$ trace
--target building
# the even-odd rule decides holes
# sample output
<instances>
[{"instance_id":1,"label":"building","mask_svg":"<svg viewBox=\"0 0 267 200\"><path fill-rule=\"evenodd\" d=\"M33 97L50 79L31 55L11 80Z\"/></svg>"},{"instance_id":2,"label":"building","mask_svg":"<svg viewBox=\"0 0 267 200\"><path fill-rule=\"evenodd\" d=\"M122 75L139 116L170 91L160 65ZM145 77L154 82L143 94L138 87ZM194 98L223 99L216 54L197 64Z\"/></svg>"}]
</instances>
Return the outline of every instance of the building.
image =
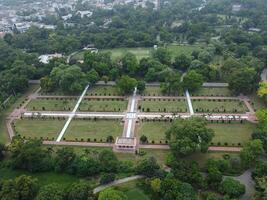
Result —
<instances>
[{"instance_id":1,"label":"building","mask_svg":"<svg viewBox=\"0 0 267 200\"><path fill-rule=\"evenodd\" d=\"M114 151L132 152L135 152L137 149L137 142L135 136L134 138L118 137L117 136L114 148Z\"/></svg>"}]
</instances>

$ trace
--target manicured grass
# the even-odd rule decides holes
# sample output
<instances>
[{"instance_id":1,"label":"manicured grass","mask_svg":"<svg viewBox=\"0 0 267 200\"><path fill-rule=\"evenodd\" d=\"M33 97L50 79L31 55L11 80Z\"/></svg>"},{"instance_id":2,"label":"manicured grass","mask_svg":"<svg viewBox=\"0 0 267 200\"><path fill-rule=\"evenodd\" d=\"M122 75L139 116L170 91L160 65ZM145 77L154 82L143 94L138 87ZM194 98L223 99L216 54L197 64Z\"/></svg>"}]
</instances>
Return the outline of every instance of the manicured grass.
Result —
<instances>
[{"instance_id":1,"label":"manicured grass","mask_svg":"<svg viewBox=\"0 0 267 200\"><path fill-rule=\"evenodd\" d=\"M144 192L139 185L139 188L138 186L138 182L141 182L137 180L135 181L133 181L125 183L119 185L114 187L114 188L123 192L128 198L128 200L150 200L150 197L146 194Z\"/></svg>"},{"instance_id":2,"label":"manicured grass","mask_svg":"<svg viewBox=\"0 0 267 200\"><path fill-rule=\"evenodd\" d=\"M28 104L27 109L33 111L72 111L77 101L76 99L70 99L72 100L66 99L62 100L52 99L34 99Z\"/></svg>"},{"instance_id":3,"label":"manicured grass","mask_svg":"<svg viewBox=\"0 0 267 200\"><path fill-rule=\"evenodd\" d=\"M207 87L203 87L198 90L193 92L190 92L191 96L227 96L225 97L229 96L233 96L231 94L231 91L227 88L213 88Z\"/></svg>"},{"instance_id":4,"label":"manicured grass","mask_svg":"<svg viewBox=\"0 0 267 200\"><path fill-rule=\"evenodd\" d=\"M215 100L217 101L211 100L195 100L195 98L192 102L193 107L195 112L215 113L244 113L248 111L248 110L244 103L240 101L236 100L225 100L227 101L220 100L222 101Z\"/></svg>"},{"instance_id":5,"label":"manicured grass","mask_svg":"<svg viewBox=\"0 0 267 200\"><path fill-rule=\"evenodd\" d=\"M100 50L100 52L111 52L111 58L114 60L122 57L125 53L129 52L135 55L138 61L145 57L150 57L152 48L116 48L114 49L110 49Z\"/></svg>"},{"instance_id":6,"label":"manicured grass","mask_svg":"<svg viewBox=\"0 0 267 200\"><path fill-rule=\"evenodd\" d=\"M115 86L94 86L94 87L89 89L87 93L87 95L94 96L118 96L119 94L119 92Z\"/></svg>"},{"instance_id":7,"label":"manicured grass","mask_svg":"<svg viewBox=\"0 0 267 200\"><path fill-rule=\"evenodd\" d=\"M178 112L182 113L183 112L187 112L187 104L185 100L186 99L143 99L143 100L139 102L139 110L143 111L144 112Z\"/></svg>"},{"instance_id":8,"label":"manicured grass","mask_svg":"<svg viewBox=\"0 0 267 200\"><path fill-rule=\"evenodd\" d=\"M161 90L160 86L147 86L145 90L142 94L142 96L183 96L183 93L180 94L177 90L177 93L176 94L172 94L168 95L169 94L163 94Z\"/></svg>"},{"instance_id":9,"label":"manicured grass","mask_svg":"<svg viewBox=\"0 0 267 200\"><path fill-rule=\"evenodd\" d=\"M145 135L148 139L149 143L153 143L151 142L154 141L154 143L159 144L160 142L164 145L166 140L165 136L165 132L171 127L172 123L170 122L141 122L139 126L138 127L138 132L139 138L143 135Z\"/></svg>"},{"instance_id":10,"label":"manicured grass","mask_svg":"<svg viewBox=\"0 0 267 200\"><path fill-rule=\"evenodd\" d=\"M6 126L6 118L12 113L15 108L20 107L21 103L22 104L24 100L25 102L26 97L35 91L40 87L38 84L30 84L29 87L25 93L21 95L17 95L16 99L15 99L10 102L10 106L9 104L6 109L2 110L1 109L0 116L0 139L1 143L7 143L9 140L8 132Z\"/></svg>"},{"instance_id":11,"label":"manicured grass","mask_svg":"<svg viewBox=\"0 0 267 200\"><path fill-rule=\"evenodd\" d=\"M248 122L245 122L242 124L238 122L232 122L231 124L227 123L210 123L209 122L208 127L213 129L215 133L215 136L212 141L215 145L217 145L219 141L221 145L225 145L226 142L229 146L238 146L239 142L242 146L243 145L251 139L251 135L253 131L256 127L256 125Z\"/></svg>"},{"instance_id":12,"label":"manicured grass","mask_svg":"<svg viewBox=\"0 0 267 200\"><path fill-rule=\"evenodd\" d=\"M115 140L117 136L118 136L122 135L123 127L123 125L117 120L95 120L97 121L91 120L82 120L78 119L72 121L64 136L65 139L68 140L75 141L77 138L78 142L82 140L87 141L89 138L92 143L96 138L96 142L106 142L107 137L111 135L114 139Z\"/></svg>"},{"instance_id":13,"label":"manicured grass","mask_svg":"<svg viewBox=\"0 0 267 200\"><path fill-rule=\"evenodd\" d=\"M96 185L97 181L93 178L88 179L84 179L73 176L66 174L57 173L53 172L31 173L23 170L14 170L6 168L0 168L0 179L13 179L24 174L38 179L40 187L48 184L55 183L59 184L62 188L66 188L70 186L72 183L82 181L86 181Z\"/></svg>"},{"instance_id":14,"label":"manicured grass","mask_svg":"<svg viewBox=\"0 0 267 200\"><path fill-rule=\"evenodd\" d=\"M80 112L81 111L96 112L122 112L126 110L128 101L124 100L104 100L102 99L100 100L84 99L81 103L79 107Z\"/></svg>"},{"instance_id":15,"label":"manicured grass","mask_svg":"<svg viewBox=\"0 0 267 200\"><path fill-rule=\"evenodd\" d=\"M51 140L56 139L56 138L63 127L65 123L65 120L51 119L23 119L15 121L15 129L17 133L23 137L30 138L35 138L40 139L41 137L45 139L49 138Z\"/></svg>"}]
</instances>

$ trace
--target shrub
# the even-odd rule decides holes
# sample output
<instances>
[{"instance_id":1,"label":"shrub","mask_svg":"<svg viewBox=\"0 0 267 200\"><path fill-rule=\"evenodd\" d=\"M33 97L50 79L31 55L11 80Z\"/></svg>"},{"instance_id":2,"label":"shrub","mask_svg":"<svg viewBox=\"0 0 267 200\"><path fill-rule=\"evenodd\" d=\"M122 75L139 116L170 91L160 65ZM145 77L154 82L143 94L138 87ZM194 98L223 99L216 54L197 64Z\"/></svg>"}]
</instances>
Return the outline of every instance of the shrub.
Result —
<instances>
[{"instance_id":1,"label":"shrub","mask_svg":"<svg viewBox=\"0 0 267 200\"><path fill-rule=\"evenodd\" d=\"M110 183L111 182L115 180L115 174L113 173L109 173L107 174L103 174L100 178L100 183L101 185Z\"/></svg>"}]
</instances>

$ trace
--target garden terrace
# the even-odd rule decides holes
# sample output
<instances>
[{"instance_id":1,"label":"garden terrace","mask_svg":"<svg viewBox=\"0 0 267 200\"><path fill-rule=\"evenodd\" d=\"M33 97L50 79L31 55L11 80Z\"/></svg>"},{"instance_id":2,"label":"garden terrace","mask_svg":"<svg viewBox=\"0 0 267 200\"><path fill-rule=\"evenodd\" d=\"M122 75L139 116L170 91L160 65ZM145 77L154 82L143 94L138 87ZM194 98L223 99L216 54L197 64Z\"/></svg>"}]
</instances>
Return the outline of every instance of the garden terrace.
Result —
<instances>
[{"instance_id":1,"label":"garden terrace","mask_svg":"<svg viewBox=\"0 0 267 200\"><path fill-rule=\"evenodd\" d=\"M211 145L220 146L242 146L251 139L251 135L253 131L256 127L256 125L248 122L234 122L228 121L230 122L224 122L220 121L222 122L218 122L208 123L208 127L214 130L215 134Z\"/></svg>"},{"instance_id":2,"label":"garden terrace","mask_svg":"<svg viewBox=\"0 0 267 200\"><path fill-rule=\"evenodd\" d=\"M181 91L180 93L178 92L174 94L173 93L171 94L166 94L162 93L160 86L146 86L146 88L142 94L142 96L184 96L184 95Z\"/></svg>"},{"instance_id":3,"label":"garden terrace","mask_svg":"<svg viewBox=\"0 0 267 200\"><path fill-rule=\"evenodd\" d=\"M118 89L114 86L106 86L98 85L100 86L95 86L91 88L89 88L88 92L87 90L87 95L90 96L118 96L120 95Z\"/></svg>"},{"instance_id":4,"label":"garden terrace","mask_svg":"<svg viewBox=\"0 0 267 200\"><path fill-rule=\"evenodd\" d=\"M145 98L141 100L140 100L138 105L138 109L143 112L166 112L171 113L175 112L182 113L186 113L187 111L187 106L186 101L185 99L175 98Z\"/></svg>"},{"instance_id":5,"label":"garden terrace","mask_svg":"<svg viewBox=\"0 0 267 200\"><path fill-rule=\"evenodd\" d=\"M13 125L13 128L17 136L18 135L19 135L24 138L29 139L34 139L34 138L38 139L51 140L55 140L55 139L62 128L64 126L65 120L61 118L54 119L50 119L46 118L38 119L25 118L25 119L16 120Z\"/></svg>"},{"instance_id":6,"label":"garden terrace","mask_svg":"<svg viewBox=\"0 0 267 200\"><path fill-rule=\"evenodd\" d=\"M97 142L107 142L107 137L111 135L114 140L113 142L115 141L116 137L121 136L121 134L123 130L123 124L122 124L120 119L115 120L101 119L73 119L73 120L70 124L70 125L65 134L63 140L70 141L76 141Z\"/></svg>"},{"instance_id":7,"label":"garden terrace","mask_svg":"<svg viewBox=\"0 0 267 200\"><path fill-rule=\"evenodd\" d=\"M77 101L77 98L73 98L69 99L63 98L61 101L60 98L56 99L44 98L46 99L41 99L37 98L39 99L34 99L30 101L30 102L27 106L27 110L32 111L71 111L74 107Z\"/></svg>"},{"instance_id":8,"label":"garden terrace","mask_svg":"<svg viewBox=\"0 0 267 200\"><path fill-rule=\"evenodd\" d=\"M210 99L206 100L198 99L192 99L192 104L195 112L198 113L244 113L249 111L244 102L237 99Z\"/></svg>"},{"instance_id":9,"label":"garden terrace","mask_svg":"<svg viewBox=\"0 0 267 200\"><path fill-rule=\"evenodd\" d=\"M84 99L81 103L78 109L79 111L96 112L124 112L127 108L127 103L129 102L123 99Z\"/></svg>"},{"instance_id":10,"label":"garden terrace","mask_svg":"<svg viewBox=\"0 0 267 200\"><path fill-rule=\"evenodd\" d=\"M223 97L228 97L232 96L231 91L226 87L201 87L201 88L193 92L190 92L190 95L193 96L206 96Z\"/></svg>"}]
</instances>

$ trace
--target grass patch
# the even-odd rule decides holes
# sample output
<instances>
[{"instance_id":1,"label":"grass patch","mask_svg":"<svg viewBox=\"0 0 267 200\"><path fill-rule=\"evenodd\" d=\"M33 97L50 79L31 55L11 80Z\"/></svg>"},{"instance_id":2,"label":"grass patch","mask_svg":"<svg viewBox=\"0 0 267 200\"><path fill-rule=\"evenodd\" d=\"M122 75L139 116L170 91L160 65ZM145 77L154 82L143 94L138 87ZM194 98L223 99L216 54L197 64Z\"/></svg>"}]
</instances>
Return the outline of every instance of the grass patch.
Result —
<instances>
[{"instance_id":1,"label":"grass patch","mask_svg":"<svg viewBox=\"0 0 267 200\"><path fill-rule=\"evenodd\" d=\"M1 109L0 116L0 139L1 143L7 143L9 140L8 131L6 125L6 118L12 113L14 109L18 107L25 101L27 96L28 96L35 91L40 87L38 84L30 84L29 87L24 94L20 95L17 95L16 99L10 102L10 106L9 104L6 109L2 110Z\"/></svg>"},{"instance_id":2,"label":"grass patch","mask_svg":"<svg viewBox=\"0 0 267 200\"><path fill-rule=\"evenodd\" d=\"M97 121L91 120L83 120L77 119L79 120L73 120L70 125L65 134L64 137L67 140L76 141L77 138L78 142L82 140L87 141L89 138L91 142L101 142L106 142L107 137L111 135L111 137L112 135L115 141L116 137L121 135L123 130L123 125L120 124L120 121L114 120L95 120Z\"/></svg>"},{"instance_id":3,"label":"grass patch","mask_svg":"<svg viewBox=\"0 0 267 200\"><path fill-rule=\"evenodd\" d=\"M251 104L255 110L262 109L266 108L266 104L264 103L263 99L259 97L255 94L250 96Z\"/></svg>"},{"instance_id":4,"label":"grass patch","mask_svg":"<svg viewBox=\"0 0 267 200\"><path fill-rule=\"evenodd\" d=\"M62 100L52 99L34 99L27 105L27 109L33 111L72 111L72 110L77 102L77 100L75 99L68 100L66 99Z\"/></svg>"},{"instance_id":5,"label":"grass patch","mask_svg":"<svg viewBox=\"0 0 267 200\"><path fill-rule=\"evenodd\" d=\"M155 144L160 144L160 142L164 145L166 140L165 136L165 132L171 127L172 123L170 122L141 122L139 127L138 128L138 132L139 138L143 135L145 135L148 139L149 143L152 143L153 140Z\"/></svg>"},{"instance_id":6,"label":"grass patch","mask_svg":"<svg viewBox=\"0 0 267 200\"><path fill-rule=\"evenodd\" d=\"M138 109L144 112L170 112L170 113L174 112L178 112L182 113L183 112L187 112L187 105L185 99L143 99L143 100L139 102L139 104Z\"/></svg>"},{"instance_id":7,"label":"grass patch","mask_svg":"<svg viewBox=\"0 0 267 200\"><path fill-rule=\"evenodd\" d=\"M158 86L147 86L145 89L145 90L142 95L145 96L164 96L162 92L161 93L161 88Z\"/></svg>"},{"instance_id":8,"label":"grass patch","mask_svg":"<svg viewBox=\"0 0 267 200\"><path fill-rule=\"evenodd\" d=\"M221 145L225 145L227 142L227 145L232 146L240 146L237 144L243 145L251 139L251 135L253 131L256 127L256 125L248 122L242 124L238 122L232 122L231 124L227 123L210 123L209 122L208 127L214 130L215 134L215 136L212 141L214 145L218 145L219 142L220 144Z\"/></svg>"},{"instance_id":9,"label":"grass patch","mask_svg":"<svg viewBox=\"0 0 267 200\"><path fill-rule=\"evenodd\" d=\"M94 86L94 87L90 89L87 91L87 95L94 96L118 96L119 94L119 92L115 86Z\"/></svg>"},{"instance_id":10,"label":"grass patch","mask_svg":"<svg viewBox=\"0 0 267 200\"><path fill-rule=\"evenodd\" d=\"M231 91L227 88L219 88L205 87L201 87L199 90L192 92L191 93L192 96L218 96L227 97L231 96Z\"/></svg>"},{"instance_id":11,"label":"grass patch","mask_svg":"<svg viewBox=\"0 0 267 200\"><path fill-rule=\"evenodd\" d=\"M195 112L214 113L244 113L248 111L248 110L244 103L238 100L219 100L221 101L215 100L201 100L193 99L192 102L193 107Z\"/></svg>"},{"instance_id":12,"label":"grass patch","mask_svg":"<svg viewBox=\"0 0 267 200\"><path fill-rule=\"evenodd\" d=\"M15 132L23 137L30 138L35 138L40 139L42 136L43 140L48 138L54 140L63 127L65 123L65 120L51 119L23 119L15 121Z\"/></svg>"},{"instance_id":13,"label":"grass patch","mask_svg":"<svg viewBox=\"0 0 267 200\"><path fill-rule=\"evenodd\" d=\"M178 56L182 54L189 56L191 56L192 52L195 50L201 50L201 46L199 45L171 45L167 46L167 48L170 52L173 59Z\"/></svg>"},{"instance_id":14,"label":"grass patch","mask_svg":"<svg viewBox=\"0 0 267 200\"><path fill-rule=\"evenodd\" d=\"M136 180L134 181L133 181L121 184L114 187L115 189L123 192L128 198L128 200L137 200L135 199L142 200L149 200L150 198L141 188L138 184L140 181Z\"/></svg>"},{"instance_id":15,"label":"grass patch","mask_svg":"<svg viewBox=\"0 0 267 200\"><path fill-rule=\"evenodd\" d=\"M81 111L96 112L119 112L124 111L127 109L127 105L128 101L122 99L122 100L102 100L104 99L98 100L84 99L81 103L79 107L80 112Z\"/></svg>"},{"instance_id":16,"label":"grass patch","mask_svg":"<svg viewBox=\"0 0 267 200\"><path fill-rule=\"evenodd\" d=\"M152 48L113 48L115 49L110 49L100 50L100 52L111 52L111 57L114 61L115 60L119 58L123 57L123 55L127 52L129 52L135 55L138 61L139 59L139 62L142 58L149 57L151 56L151 52Z\"/></svg>"}]
</instances>

